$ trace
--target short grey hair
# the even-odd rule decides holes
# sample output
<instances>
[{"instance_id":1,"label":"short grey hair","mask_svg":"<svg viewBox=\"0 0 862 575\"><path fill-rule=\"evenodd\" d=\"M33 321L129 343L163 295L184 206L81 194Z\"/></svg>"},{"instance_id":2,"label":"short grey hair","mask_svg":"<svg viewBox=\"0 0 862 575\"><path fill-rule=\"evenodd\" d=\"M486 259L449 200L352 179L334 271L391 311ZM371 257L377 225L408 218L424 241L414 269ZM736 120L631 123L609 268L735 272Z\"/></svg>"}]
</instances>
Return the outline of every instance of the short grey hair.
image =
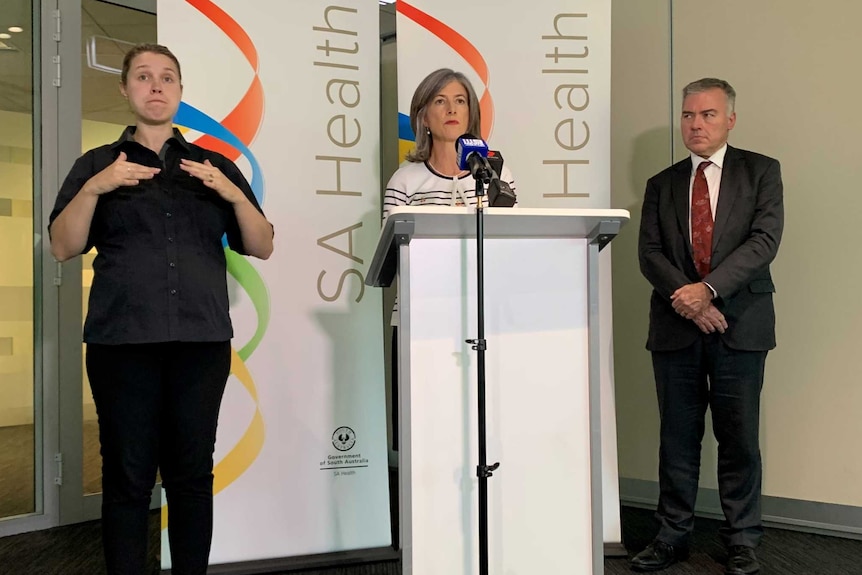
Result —
<instances>
[{"instance_id":1,"label":"short grey hair","mask_svg":"<svg viewBox=\"0 0 862 575\"><path fill-rule=\"evenodd\" d=\"M470 82L464 74L447 68L443 68L435 71L428 75L415 90L410 107L410 122L415 135L415 147L405 158L411 162L425 162L430 156L433 140L427 132L423 123L429 103L452 81L457 81L461 83L467 93L469 116L467 132L477 137L481 137L481 118L478 98Z\"/></svg>"},{"instance_id":2,"label":"short grey hair","mask_svg":"<svg viewBox=\"0 0 862 575\"><path fill-rule=\"evenodd\" d=\"M683 88L682 94L683 100L688 96L692 94L704 92L716 88L721 89L726 95L728 107L728 115L732 114L735 109L735 105L736 93L733 87L725 80L714 78L702 78L702 79L692 82Z\"/></svg>"}]
</instances>

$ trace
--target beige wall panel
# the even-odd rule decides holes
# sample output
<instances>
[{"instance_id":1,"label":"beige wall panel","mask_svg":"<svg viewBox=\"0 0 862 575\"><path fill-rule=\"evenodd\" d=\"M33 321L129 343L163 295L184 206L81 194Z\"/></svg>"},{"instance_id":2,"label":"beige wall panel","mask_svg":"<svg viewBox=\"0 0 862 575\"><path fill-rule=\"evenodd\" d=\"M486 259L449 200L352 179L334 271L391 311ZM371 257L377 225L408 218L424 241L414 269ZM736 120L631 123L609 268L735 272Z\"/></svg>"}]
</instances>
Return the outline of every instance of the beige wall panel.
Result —
<instances>
[{"instance_id":1,"label":"beige wall panel","mask_svg":"<svg viewBox=\"0 0 862 575\"><path fill-rule=\"evenodd\" d=\"M847 68L847 56L860 53L862 46L856 24L862 17L862 4L845 0L828 0L814 5L808 2L728 0L720 5L699 0L673 3L673 92L669 98L667 69L668 3L615 0L613 15L614 52L613 67L613 204L632 211L633 223L614 243L616 379L619 410L621 477L656 481L657 417L649 357L642 349L646 331L648 287L636 269L636 228L645 179L668 164L668 114L673 120L674 160L686 156L678 135L679 90L690 80L709 75L727 78L738 90L738 125L731 135L731 144L774 156L782 162L785 187L786 233L773 271L778 288L776 296L779 348L769 355L763 399L762 434L765 495L861 506L862 459L855 457L862 432L862 392L855 361L862 347L857 327L862 321L862 301L854 295L862 281L860 255L851 247L862 208L860 160L853 156L862 126L862 116L853 112L852 98L862 91L862 79ZM701 486L715 487L715 445L707 433Z\"/></svg>"},{"instance_id":2,"label":"beige wall panel","mask_svg":"<svg viewBox=\"0 0 862 575\"><path fill-rule=\"evenodd\" d=\"M2 261L0 261L0 287L33 287L33 239L32 218L14 217L4 217L0 222L0 249L2 249Z\"/></svg>"},{"instance_id":3,"label":"beige wall panel","mask_svg":"<svg viewBox=\"0 0 862 575\"><path fill-rule=\"evenodd\" d=\"M32 318L33 310L32 287L14 287L0 286L0 427L33 423L33 331Z\"/></svg>"},{"instance_id":4,"label":"beige wall panel","mask_svg":"<svg viewBox=\"0 0 862 575\"><path fill-rule=\"evenodd\" d=\"M32 162L26 163L18 161L19 152L26 152L32 155L32 149L0 146L0 155L5 156L0 159L0 181L2 185L0 189L0 198L6 198L16 201L32 201ZM32 212L26 215L31 216Z\"/></svg>"},{"instance_id":5,"label":"beige wall panel","mask_svg":"<svg viewBox=\"0 0 862 575\"><path fill-rule=\"evenodd\" d=\"M22 148L32 150L32 116L29 114L0 110L0 140L0 146L8 146L14 148ZM7 157L4 161L13 161ZM21 156L16 154L13 159ZM28 163L32 161L28 157Z\"/></svg>"},{"instance_id":6,"label":"beige wall panel","mask_svg":"<svg viewBox=\"0 0 862 575\"><path fill-rule=\"evenodd\" d=\"M862 506L862 459L848 455L857 452L862 430L862 387L859 382L857 358L862 347L858 327L862 318L862 300L852 295L862 283L862 266L847 265L862 258L852 246L862 208L859 180L861 163L855 153L862 128L862 116L853 112L852 98L862 92L862 78L848 68L848 57L861 53L862 41L858 33L862 4L848 0L826 0L817 3L775 0L755 2L728 0L716 11L715 4L699 0L673 3L673 54L675 91L687 81L709 74L727 78L738 91L737 126L731 135L731 144L777 157L782 163L785 188L786 229L781 248L773 269L777 286L778 348L769 355L762 407L762 449L764 461L764 491L765 495ZM680 97L675 93L674 106L679 107Z\"/></svg>"},{"instance_id":7,"label":"beige wall panel","mask_svg":"<svg viewBox=\"0 0 862 575\"><path fill-rule=\"evenodd\" d=\"M658 457L658 416L650 357L645 348L648 320L649 283L640 275L637 259L637 234L646 179L666 166L670 158L671 139L669 50L669 0L614 0L612 7L612 123L611 150L612 154L611 195L612 207L630 210L632 220L613 243L613 282L615 375L620 477L656 481Z\"/></svg>"},{"instance_id":8,"label":"beige wall panel","mask_svg":"<svg viewBox=\"0 0 862 575\"><path fill-rule=\"evenodd\" d=\"M33 423L33 339L32 322L4 320L0 319L0 338L3 342L4 353L0 353L0 427ZM6 354L7 347L11 347L11 354Z\"/></svg>"}]
</instances>

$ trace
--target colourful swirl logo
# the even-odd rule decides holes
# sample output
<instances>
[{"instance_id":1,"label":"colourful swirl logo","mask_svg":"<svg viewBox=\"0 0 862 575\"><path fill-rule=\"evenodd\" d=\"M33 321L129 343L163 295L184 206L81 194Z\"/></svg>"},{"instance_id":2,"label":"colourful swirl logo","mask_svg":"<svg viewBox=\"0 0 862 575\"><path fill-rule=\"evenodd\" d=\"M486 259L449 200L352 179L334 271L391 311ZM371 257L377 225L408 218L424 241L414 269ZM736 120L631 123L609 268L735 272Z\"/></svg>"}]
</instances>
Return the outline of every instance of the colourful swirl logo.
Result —
<instances>
[{"instance_id":1,"label":"colourful swirl logo","mask_svg":"<svg viewBox=\"0 0 862 575\"><path fill-rule=\"evenodd\" d=\"M260 128L263 115L264 93L258 74L259 63L256 48L245 30L229 15L209 0L185 0L219 28L241 52L254 72L254 77L244 96L223 120L218 121L186 102L181 103L174 122L180 126L203 133L194 143L217 152L234 161L243 155L252 168L251 187L258 202L264 204L264 179L259 163L248 147ZM254 381L246 363L263 338L270 320L270 302L266 285L257 270L243 257L230 250L225 243L225 252L228 272L246 292L251 300L257 315L257 327L252 337L239 350L231 348L231 372L238 380L255 403L255 413L245 432L236 444L214 467L214 493L218 493L236 480L251 466L261 451L265 441L265 426ZM161 528L167 528L167 505L162 507Z\"/></svg>"},{"instance_id":2,"label":"colourful swirl logo","mask_svg":"<svg viewBox=\"0 0 862 575\"><path fill-rule=\"evenodd\" d=\"M399 0L396 4L396 11L427 30L458 53L479 77L483 84L482 94L480 98L481 124L481 136L484 140L488 140L493 128L494 118L494 107L489 85L490 78L487 63L478 49L463 36L445 23L422 11L405 1ZM401 161L413 146L415 135L408 115L399 112L399 150Z\"/></svg>"}]
</instances>

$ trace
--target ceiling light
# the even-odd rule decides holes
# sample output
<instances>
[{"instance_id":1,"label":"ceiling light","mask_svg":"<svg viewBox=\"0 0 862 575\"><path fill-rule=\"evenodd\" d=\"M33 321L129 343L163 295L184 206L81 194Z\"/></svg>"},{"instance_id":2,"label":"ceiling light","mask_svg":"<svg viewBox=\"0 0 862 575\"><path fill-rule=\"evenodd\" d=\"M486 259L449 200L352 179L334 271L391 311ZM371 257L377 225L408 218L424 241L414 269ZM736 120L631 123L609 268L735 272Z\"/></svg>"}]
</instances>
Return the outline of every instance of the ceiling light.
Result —
<instances>
[{"instance_id":1,"label":"ceiling light","mask_svg":"<svg viewBox=\"0 0 862 575\"><path fill-rule=\"evenodd\" d=\"M23 28L19 26L12 26L8 28L9 33L10 32L17 33L23 32Z\"/></svg>"},{"instance_id":2,"label":"ceiling light","mask_svg":"<svg viewBox=\"0 0 862 575\"><path fill-rule=\"evenodd\" d=\"M11 37L11 35L7 33L0 33L0 39L10 39Z\"/></svg>"}]
</instances>

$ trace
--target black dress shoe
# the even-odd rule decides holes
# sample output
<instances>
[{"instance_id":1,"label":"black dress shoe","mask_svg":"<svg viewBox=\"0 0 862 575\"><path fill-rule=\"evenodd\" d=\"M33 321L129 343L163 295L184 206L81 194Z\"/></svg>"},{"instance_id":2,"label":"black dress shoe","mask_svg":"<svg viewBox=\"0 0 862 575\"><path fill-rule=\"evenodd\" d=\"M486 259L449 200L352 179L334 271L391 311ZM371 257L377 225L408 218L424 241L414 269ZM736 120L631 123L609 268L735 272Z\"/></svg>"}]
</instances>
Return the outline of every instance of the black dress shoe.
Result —
<instances>
[{"instance_id":1,"label":"black dress shoe","mask_svg":"<svg viewBox=\"0 0 862 575\"><path fill-rule=\"evenodd\" d=\"M632 570L640 572L647 572L663 570L675 563L687 559L689 554L687 547L677 546L670 545L656 539L641 552L631 559L630 564Z\"/></svg>"},{"instance_id":2,"label":"black dress shoe","mask_svg":"<svg viewBox=\"0 0 862 575\"><path fill-rule=\"evenodd\" d=\"M740 545L730 546L728 553L728 559L725 571L726 575L750 575L760 572L760 567L753 548Z\"/></svg>"}]
</instances>

